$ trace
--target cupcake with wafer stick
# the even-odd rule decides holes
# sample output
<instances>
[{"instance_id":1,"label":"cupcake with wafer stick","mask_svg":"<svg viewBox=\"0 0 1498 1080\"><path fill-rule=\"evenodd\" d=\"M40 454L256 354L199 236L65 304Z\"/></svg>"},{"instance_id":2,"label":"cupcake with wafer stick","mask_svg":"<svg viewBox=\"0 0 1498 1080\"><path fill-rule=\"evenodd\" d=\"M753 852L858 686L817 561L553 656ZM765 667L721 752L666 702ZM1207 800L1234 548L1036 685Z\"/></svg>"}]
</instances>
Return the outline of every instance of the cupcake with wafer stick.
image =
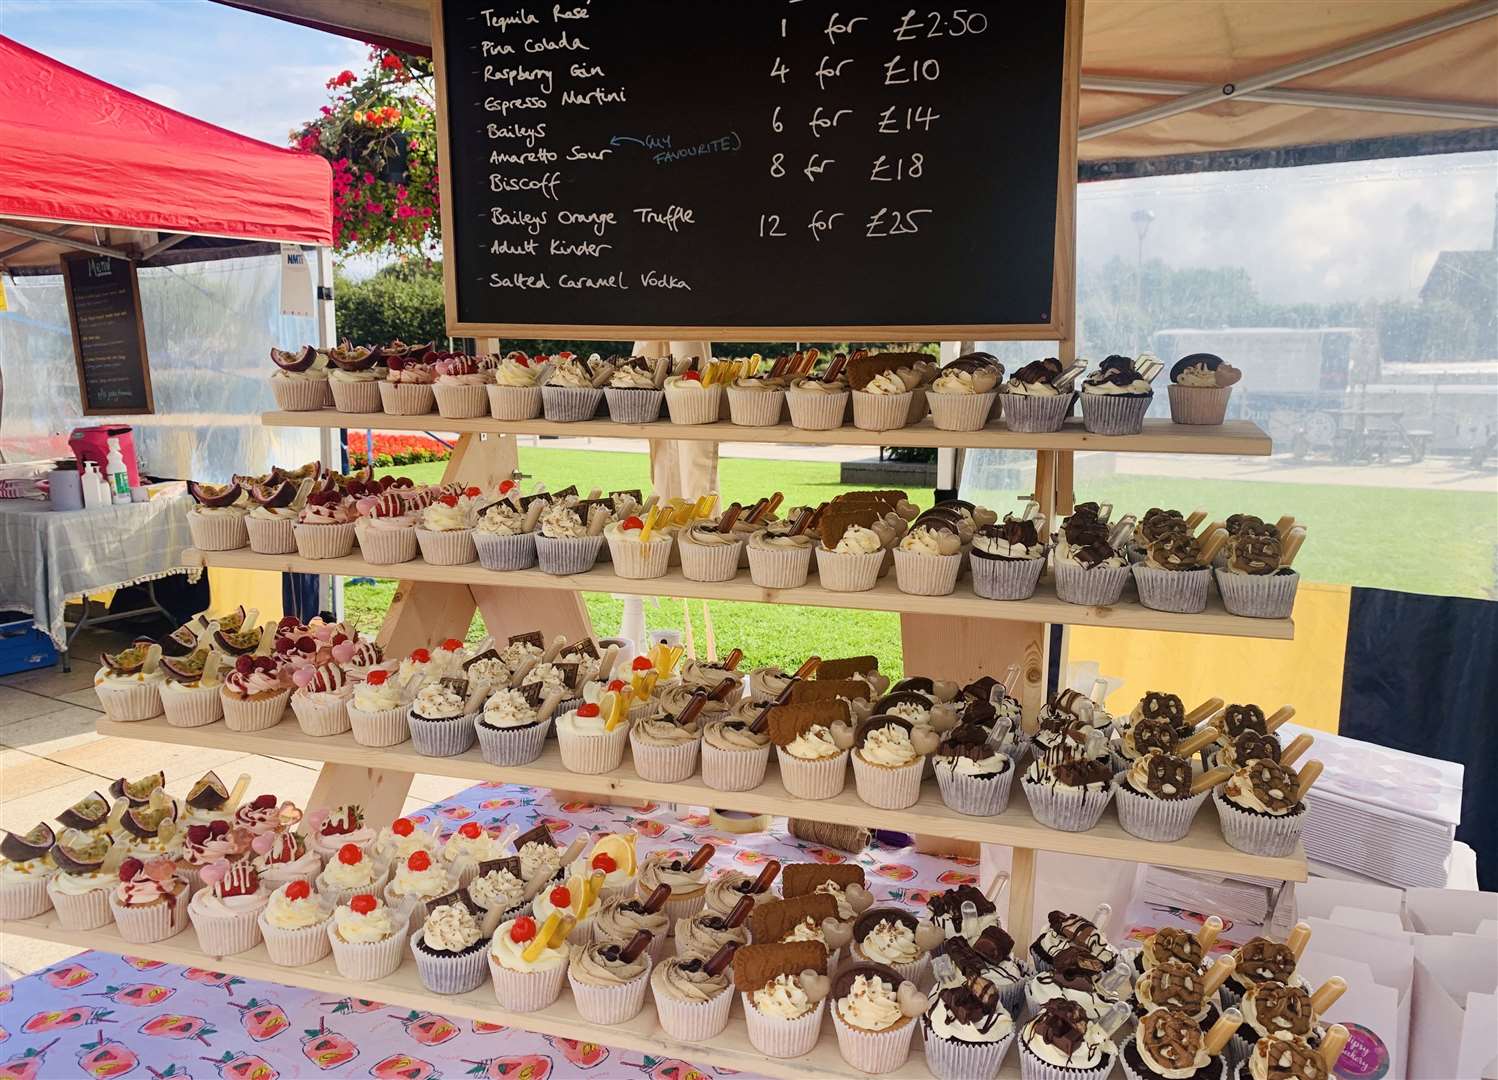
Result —
<instances>
[{"instance_id":1,"label":"cupcake with wafer stick","mask_svg":"<svg viewBox=\"0 0 1498 1080\"><path fill-rule=\"evenodd\" d=\"M1207 918L1200 929L1194 934L1182 928L1169 926L1161 927L1146 937L1134 955L1134 971L1139 974L1160 963L1175 962L1198 968L1202 967L1224 928L1224 921L1218 916L1214 915Z\"/></svg>"},{"instance_id":2,"label":"cupcake with wafer stick","mask_svg":"<svg viewBox=\"0 0 1498 1080\"><path fill-rule=\"evenodd\" d=\"M1184 1013L1172 1009L1160 1008L1151 1011L1139 1019L1134 1034L1120 1045L1120 1057L1127 1080L1222 1080L1224 1051L1234 1018L1227 1015L1206 1028Z\"/></svg>"},{"instance_id":3,"label":"cupcake with wafer stick","mask_svg":"<svg viewBox=\"0 0 1498 1080\"><path fill-rule=\"evenodd\" d=\"M1215 528L1196 537L1188 529L1172 530L1149 542L1144 562L1133 565L1132 571L1142 604L1150 609L1190 614L1204 611L1212 576L1211 563L1227 541L1226 529Z\"/></svg>"},{"instance_id":4,"label":"cupcake with wafer stick","mask_svg":"<svg viewBox=\"0 0 1498 1080\"><path fill-rule=\"evenodd\" d=\"M671 889L663 910L672 924L677 919L694 916L704 907L706 895L706 868L716 850L713 844L703 844L686 857L667 851L651 852L641 864L636 885L637 896L643 899L651 898L659 886L666 885Z\"/></svg>"},{"instance_id":5,"label":"cupcake with wafer stick","mask_svg":"<svg viewBox=\"0 0 1498 1080\"><path fill-rule=\"evenodd\" d=\"M708 582L729 581L736 575L745 540L734 528L745 513L745 508L736 502L729 505L716 520L703 520L682 528L677 534L677 544L680 555L683 575L687 580Z\"/></svg>"},{"instance_id":6,"label":"cupcake with wafer stick","mask_svg":"<svg viewBox=\"0 0 1498 1080\"><path fill-rule=\"evenodd\" d=\"M1199 750L1217 740L1216 728L1208 727L1188 738L1177 742L1170 750L1154 749L1132 760L1128 768L1115 776L1115 797L1120 823L1127 832L1140 838L1167 842L1181 839L1189 832L1196 814L1214 787L1232 776L1232 770L1224 767L1213 768L1198 775L1193 773L1190 758Z\"/></svg>"},{"instance_id":7,"label":"cupcake with wafer stick","mask_svg":"<svg viewBox=\"0 0 1498 1080\"><path fill-rule=\"evenodd\" d=\"M649 931L652 935L648 950L653 961L658 964L668 955L673 922L666 914L664 908L671 895L671 887L667 884L659 884L646 898L622 894L609 897L603 900L595 916L593 937L596 942L626 944L640 931Z\"/></svg>"},{"instance_id":8,"label":"cupcake with wafer stick","mask_svg":"<svg viewBox=\"0 0 1498 1080\"><path fill-rule=\"evenodd\" d=\"M1188 712L1178 695L1149 690L1123 721L1111 743L1111 750L1116 768L1126 771L1135 760L1152 751L1163 751L1185 757L1177 748L1195 734L1200 724L1210 722L1217 731L1217 717L1223 707L1222 698L1210 697Z\"/></svg>"},{"instance_id":9,"label":"cupcake with wafer stick","mask_svg":"<svg viewBox=\"0 0 1498 1080\"><path fill-rule=\"evenodd\" d=\"M854 742L848 703L840 698L796 705L775 706L766 716L770 739L776 748L781 780L788 793L798 798L827 800L841 792L845 784L848 758Z\"/></svg>"},{"instance_id":10,"label":"cupcake with wafer stick","mask_svg":"<svg viewBox=\"0 0 1498 1080\"><path fill-rule=\"evenodd\" d=\"M1297 966L1308 945L1312 932L1309 924L1301 922L1293 926L1282 943L1261 935L1247 940L1233 951L1234 969L1222 989L1224 1000L1233 1005L1238 1004L1248 989L1258 984L1271 981L1292 985L1303 985L1304 981L1297 974Z\"/></svg>"},{"instance_id":11,"label":"cupcake with wafer stick","mask_svg":"<svg viewBox=\"0 0 1498 1080\"><path fill-rule=\"evenodd\" d=\"M1311 745L1308 737L1304 743L1296 742L1282 752L1279 761L1256 759L1243 764L1213 793L1224 837L1233 848L1251 854L1274 857L1289 856L1295 851L1305 820L1307 794L1323 770L1323 762L1312 760L1296 771L1293 764Z\"/></svg>"},{"instance_id":12,"label":"cupcake with wafer stick","mask_svg":"<svg viewBox=\"0 0 1498 1080\"><path fill-rule=\"evenodd\" d=\"M1204 971L1196 965L1174 960L1165 960L1154 964L1130 981L1126 968L1123 984L1132 987L1132 1001L1136 1015L1141 1017L1158 1008L1167 1008L1182 1012L1204 1027L1212 1026L1220 1014L1218 993L1235 971L1236 961L1232 955L1221 955Z\"/></svg>"},{"instance_id":13,"label":"cupcake with wafer stick","mask_svg":"<svg viewBox=\"0 0 1498 1080\"><path fill-rule=\"evenodd\" d=\"M1258 1040L1283 1031L1317 1045L1324 1035L1318 1021L1347 990L1347 982L1340 977L1332 976L1314 991L1303 985L1269 981L1257 983L1247 989L1237 1007L1242 1019L1229 1044L1229 1053L1233 1061L1245 1061Z\"/></svg>"},{"instance_id":14,"label":"cupcake with wafer stick","mask_svg":"<svg viewBox=\"0 0 1498 1080\"><path fill-rule=\"evenodd\" d=\"M568 969L568 979L578 1011L586 1021L609 1024L625 1023L640 1012L650 976L651 962L647 950L652 938L650 931L640 931L627 944L607 943L574 943Z\"/></svg>"},{"instance_id":15,"label":"cupcake with wafer stick","mask_svg":"<svg viewBox=\"0 0 1498 1080\"><path fill-rule=\"evenodd\" d=\"M726 915L735 910L742 899L749 898L751 906L776 899L773 887L781 869L780 861L770 859L763 864L757 874L752 875L736 870L729 870L715 878L708 884L705 896L704 910L712 914Z\"/></svg>"},{"instance_id":16,"label":"cupcake with wafer stick","mask_svg":"<svg viewBox=\"0 0 1498 1080\"><path fill-rule=\"evenodd\" d=\"M1263 531L1241 529L1224 544L1226 562L1215 570L1219 590L1228 611L1237 615L1260 618L1288 618L1292 613L1300 575L1291 566L1306 539L1306 528L1290 519L1280 519L1291 523L1281 528L1280 524Z\"/></svg>"},{"instance_id":17,"label":"cupcake with wafer stick","mask_svg":"<svg viewBox=\"0 0 1498 1080\"><path fill-rule=\"evenodd\" d=\"M619 364L611 374L604 390L610 419L616 423L631 424L651 423L658 420L664 397L662 388L665 379L670 372L670 360L665 357L655 359L632 357Z\"/></svg>"},{"instance_id":18,"label":"cupcake with wafer stick","mask_svg":"<svg viewBox=\"0 0 1498 1080\"><path fill-rule=\"evenodd\" d=\"M1296 711L1293 706L1285 705L1266 717L1262 709L1253 704L1227 706L1215 724L1222 730L1214 749L1211 764L1236 768L1252 759L1263 758L1279 761L1284 750L1277 733L1278 729L1293 718Z\"/></svg>"},{"instance_id":19,"label":"cupcake with wafer stick","mask_svg":"<svg viewBox=\"0 0 1498 1080\"><path fill-rule=\"evenodd\" d=\"M1336 1066L1349 1038L1348 1029L1339 1023L1329 1028L1319 1047L1311 1045L1308 1040L1285 1033L1278 1033L1258 1040L1244 1060L1226 1074L1228 1080L1256 1080L1259 1076L1275 1080L1334 1080Z\"/></svg>"},{"instance_id":20,"label":"cupcake with wafer stick","mask_svg":"<svg viewBox=\"0 0 1498 1080\"><path fill-rule=\"evenodd\" d=\"M831 984L828 952L822 944L811 940L786 943L757 943L736 949L733 962L733 981L742 1001L750 1044L761 1053L776 1059L796 1058L809 1052L818 1042Z\"/></svg>"}]
</instances>

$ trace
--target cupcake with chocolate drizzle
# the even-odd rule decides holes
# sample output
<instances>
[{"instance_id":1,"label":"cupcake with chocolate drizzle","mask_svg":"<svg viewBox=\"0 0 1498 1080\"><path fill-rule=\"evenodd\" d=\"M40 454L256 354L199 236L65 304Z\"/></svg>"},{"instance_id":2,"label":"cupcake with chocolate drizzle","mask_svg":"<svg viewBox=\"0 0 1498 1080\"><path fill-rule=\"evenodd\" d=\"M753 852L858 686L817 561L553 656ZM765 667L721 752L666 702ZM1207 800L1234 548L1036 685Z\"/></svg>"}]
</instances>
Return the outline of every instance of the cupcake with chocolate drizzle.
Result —
<instances>
[{"instance_id":1,"label":"cupcake with chocolate drizzle","mask_svg":"<svg viewBox=\"0 0 1498 1080\"><path fill-rule=\"evenodd\" d=\"M1127 515L1111 526L1094 504L1083 504L1064 520L1052 554L1052 561L1057 597L1065 602L1090 606L1108 606L1117 602L1130 575L1127 548L1135 527L1134 519Z\"/></svg>"},{"instance_id":2,"label":"cupcake with chocolate drizzle","mask_svg":"<svg viewBox=\"0 0 1498 1080\"><path fill-rule=\"evenodd\" d=\"M1283 857L1294 853L1306 818L1306 795L1322 771L1322 762L1313 760L1298 771L1292 766L1287 751L1278 762L1266 759L1251 760L1235 771L1213 794L1224 837L1232 847L1250 854Z\"/></svg>"},{"instance_id":3,"label":"cupcake with chocolate drizzle","mask_svg":"<svg viewBox=\"0 0 1498 1080\"><path fill-rule=\"evenodd\" d=\"M939 990L932 994L921 1022L927 1063L937 1080L994 1080L1013 1041L1015 1029L1012 1017L1001 1002L999 989L981 977L975 977L955 986Z\"/></svg>"},{"instance_id":4,"label":"cupcake with chocolate drizzle","mask_svg":"<svg viewBox=\"0 0 1498 1080\"><path fill-rule=\"evenodd\" d=\"M1092 954L1102 963L1104 972L1110 970L1117 964L1118 952L1105 936L1099 925L1108 919L1112 910L1110 905L1100 904L1092 921L1078 914L1052 910L1047 917L1048 928L1031 944L1030 951L1038 971L1050 968L1055 957L1068 947L1077 946Z\"/></svg>"},{"instance_id":5,"label":"cupcake with chocolate drizzle","mask_svg":"<svg viewBox=\"0 0 1498 1080\"><path fill-rule=\"evenodd\" d=\"M1085 364L1075 364L1066 369L1057 358L1051 357L1025 364L1016 370L1000 388L1002 412L1009 430L1022 433L1046 433L1059 431L1075 400L1074 380L1085 368Z\"/></svg>"},{"instance_id":6,"label":"cupcake with chocolate drizzle","mask_svg":"<svg viewBox=\"0 0 1498 1080\"><path fill-rule=\"evenodd\" d=\"M1114 794L1113 774L1108 764L1083 757L1050 764L1039 760L1032 763L1022 776L1022 785L1035 819L1049 827L1067 831L1086 831L1095 825Z\"/></svg>"},{"instance_id":7,"label":"cupcake with chocolate drizzle","mask_svg":"<svg viewBox=\"0 0 1498 1080\"><path fill-rule=\"evenodd\" d=\"M1118 774L1115 793L1120 823L1126 832L1144 839L1169 842L1181 839L1189 832L1196 814L1214 786L1231 776L1230 768L1216 768L1194 777L1188 757L1195 749L1216 739L1215 729L1207 728L1198 736L1181 745L1186 751L1178 754L1155 750L1135 759L1127 771ZM1193 747L1196 738L1203 740Z\"/></svg>"},{"instance_id":8,"label":"cupcake with chocolate drizzle","mask_svg":"<svg viewBox=\"0 0 1498 1080\"><path fill-rule=\"evenodd\" d=\"M1339 977L1331 977L1313 993L1306 985L1266 981L1254 984L1247 989L1238 1007L1242 1024L1235 1029L1229 1048L1230 1058L1239 1061L1246 1060L1258 1040L1284 1032L1306 1040L1311 1046L1319 1046L1326 1035L1318 1020L1346 991L1347 983Z\"/></svg>"},{"instance_id":9,"label":"cupcake with chocolate drizzle","mask_svg":"<svg viewBox=\"0 0 1498 1080\"><path fill-rule=\"evenodd\" d=\"M1046 518L1038 512L1038 503L1030 502L1019 517L1007 513L1002 521L981 526L975 532L969 553L974 592L981 597L994 600L1020 600L1029 598L1033 593L1044 566L1047 544L1044 532Z\"/></svg>"},{"instance_id":10,"label":"cupcake with chocolate drizzle","mask_svg":"<svg viewBox=\"0 0 1498 1080\"><path fill-rule=\"evenodd\" d=\"M1111 1029L1105 1025L1115 1017L1111 1011L1102 1023L1091 1019L1080 1004L1064 1000L1049 1001L1017 1034L1021 1058L1021 1074L1024 1080L1101 1080L1111 1071L1118 1049L1111 1038Z\"/></svg>"},{"instance_id":11,"label":"cupcake with chocolate drizzle","mask_svg":"<svg viewBox=\"0 0 1498 1080\"><path fill-rule=\"evenodd\" d=\"M1122 1000L1121 991L1125 991L1129 984L1127 970L1117 966L1106 973L1102 961L1085 948L1070 945L1055 956L1049 969L1037 972L1025 987L1025 996L1032 1012L1041 1010L1047 1002L1061 1000L1073 1002L1082 1006L1091 1020L1098 1020L1114 1005Z\"/></svg>"},{"instance_id":12,"label":"cupcake with chocolate drizzle","mask_svg":"<svg viewBox=\"0 0 1498 1080\"><path fill-rule=\"evenodd\" d=\"M1084 425L1087 431L1102 435L1136 435L1140 433L1144 417L1154 396L1150 384L1164 366L1146 353L1136 363L1133 359L1114 353L1101 362L1098 369L1083 380L1080 395Z\"/></svg>"},{"instance_id":13,"label":"cupcake with chocolate drizzle","mask_svg":"<svg viewBox=\"0 0 1498 1080\"><path fill-rule=\"evenodd\" d=\"M993 743L988 730L965 723L946 734L932 759L944 803L949 807L967 815L988 817L1003 813L1007 807L1012 783L1016 770L1013 760Z\"/></svg>"},{"instance_id":14,"label":"cupcake with chocolate drizzle","mask_svg":"<svg viewBox=\"0 0 1498 1080\"><path fill-rule=\"evenodd\" d=\"M946 989L976 977L981 977L998 988L1002 1003L1013 1014L1017 1014L1024 1004L1025 992L1030 976L1025 964L1013 953L1015 943L1010 935L996 924L985 928L972 939L962 936L950 938L932 951L934 986L936 990ZM951 962L951 968L940 962L940 957Z\"/></svg>"}]
</instances>

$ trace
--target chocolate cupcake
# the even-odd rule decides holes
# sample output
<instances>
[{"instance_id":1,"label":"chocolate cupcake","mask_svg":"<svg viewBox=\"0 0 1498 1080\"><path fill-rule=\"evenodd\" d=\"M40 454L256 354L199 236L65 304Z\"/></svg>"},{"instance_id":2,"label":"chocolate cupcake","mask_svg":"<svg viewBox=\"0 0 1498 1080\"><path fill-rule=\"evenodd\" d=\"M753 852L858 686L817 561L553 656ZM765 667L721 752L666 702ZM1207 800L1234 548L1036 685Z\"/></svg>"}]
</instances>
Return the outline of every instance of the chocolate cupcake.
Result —
<instances>
[{"instance_id":1,"label":"chocolate cupcake","mask_svg":"<svg viewBox=\"0 0 1498 1080\"><path fill-rule=\"evenodd\" d=\"M994 1080L1015 1037L1013 1019L1002 1003L998 988L980 977L957 986L943 989L933 995L921 1022L924 1039L924 1050L928 1066L937 1080Z\"/></svg>"},{"instance_id":2,"label":"chocolate cupcake","mask_svg":"<svg viewBox=\"0 0 1498 1080\"><path fill-rule=\"evenodd\" d=\"M944 736L933 758L933 765L945 805L959 812L974 816L994 816L1006 811L1016 767L1013 760L994 745L985 729L965 723Z\"/></svg>"}]
</instances>

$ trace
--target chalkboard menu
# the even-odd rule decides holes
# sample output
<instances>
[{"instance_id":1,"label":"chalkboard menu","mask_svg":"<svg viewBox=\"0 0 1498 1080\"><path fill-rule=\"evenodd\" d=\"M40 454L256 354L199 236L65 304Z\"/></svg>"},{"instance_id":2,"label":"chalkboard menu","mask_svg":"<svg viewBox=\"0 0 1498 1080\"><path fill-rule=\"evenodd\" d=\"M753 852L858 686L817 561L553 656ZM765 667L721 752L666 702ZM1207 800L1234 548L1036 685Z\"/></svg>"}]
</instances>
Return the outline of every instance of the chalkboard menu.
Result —
<instances>
[{"instance_id":1,"label":"chalkboard menu","mask_svg":"<svg viewBox=\"0 0 1498 1080\"><path fill-rule=\"evenodd\" d=\"M748 4L691 4L673 0L575 0L559 3L439 0L434 31L439 91L448 323L453 333L525 336L763 338L770 332L878 339L1056 336L1070 292L1079 8L1063 0L947 6L783 0Z\"/></svg>"},{"instance_id":2,"label":"chalkboard menu","mask_svg":"<svg viewBox=\"0 0 1498 1080\"><path fill-rule=\"evenodd\" d=\"M94 255L67 255L61 260L84 415L144 414L154 410L135 264L128 260Z\"/></svg>"}]
</instances>

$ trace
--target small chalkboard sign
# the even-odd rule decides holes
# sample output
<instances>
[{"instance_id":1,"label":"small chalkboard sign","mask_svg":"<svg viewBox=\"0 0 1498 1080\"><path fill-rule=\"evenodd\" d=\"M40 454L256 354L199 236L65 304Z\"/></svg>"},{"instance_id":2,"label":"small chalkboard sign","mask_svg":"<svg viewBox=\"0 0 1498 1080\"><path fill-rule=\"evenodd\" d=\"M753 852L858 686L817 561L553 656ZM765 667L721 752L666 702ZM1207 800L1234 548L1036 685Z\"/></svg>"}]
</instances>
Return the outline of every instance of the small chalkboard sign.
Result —
<instances>
[{"instance_id":1,"label":"small chalkboard sign","mask_svg":"<svg viewBox=\"0 0 1498 1080\"><path fill-rule=\"evenodd\" d=\"M685 5L676 0L629 0L497 5L468 0L433 0L447 327L464 336L860 341L1056 338L1070 331L1081 0L965 0L964 6L911 5L903 0L783 0L775 4Z\"/></svg>"},{"instance_id":2,"label":"small chalkboard sign","mask_svg":"<svg viewBox=\"0 0 1498 1080\"><path fill-rule=\"evenodd\" d=\"M83 414L88 415L146 414L155 411L135 263L126 259L88 254L73 254L61 259Z\"/></svg>"}]
</instances>

